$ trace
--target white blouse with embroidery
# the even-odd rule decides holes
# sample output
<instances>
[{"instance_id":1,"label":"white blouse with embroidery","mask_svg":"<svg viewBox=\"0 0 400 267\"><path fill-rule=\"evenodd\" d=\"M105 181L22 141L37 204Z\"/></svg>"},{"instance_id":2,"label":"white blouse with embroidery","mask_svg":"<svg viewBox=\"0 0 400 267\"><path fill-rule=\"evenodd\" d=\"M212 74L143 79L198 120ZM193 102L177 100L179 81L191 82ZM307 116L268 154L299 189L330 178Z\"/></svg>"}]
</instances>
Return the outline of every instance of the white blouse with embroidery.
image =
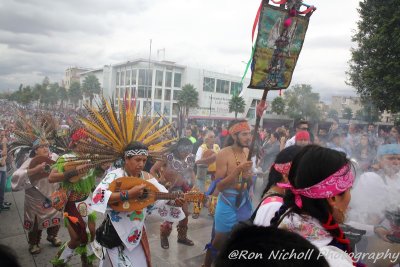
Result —
<instances>
[{"instance_id":1,"label":"white blouse with embroidery","mask_svg":"<svg viewBox=\"0 0 400 267\"><path fill-rule=\"evenodd\" d=\"M140 242L146 216L150 214L154 210L162 219L173 222L177 222L185 218L184 213L180 207L171 206L166 204L167 201L163 200L156 201L153 206L148 206L141 211L119 212L112 210L107 204L112 193L108 188L113 181L124 176L128 176L122 168L119 168L108 173L103 180L102 180L93 193L92 201L91 205L93 210L104 213L109 216L116 231L127 249L130 251L137 247ZM160 192L168 192L166 188L160 184L158 182L155 178L146 180L156 186Z\"/></svg>"}]
</instances>

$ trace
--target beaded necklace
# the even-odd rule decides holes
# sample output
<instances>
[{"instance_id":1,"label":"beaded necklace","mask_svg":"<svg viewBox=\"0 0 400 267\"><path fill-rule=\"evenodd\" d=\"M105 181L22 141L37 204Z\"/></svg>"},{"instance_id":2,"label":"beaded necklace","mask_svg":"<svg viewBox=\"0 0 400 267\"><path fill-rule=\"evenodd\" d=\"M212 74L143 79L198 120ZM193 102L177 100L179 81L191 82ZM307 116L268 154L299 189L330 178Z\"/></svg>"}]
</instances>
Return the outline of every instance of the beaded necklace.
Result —
<instances>
[{"instance_id":1,"label":"beaded necklace","mask_svg":"<svg viewBox=\"0 0 400 267\"><path fill-rule=\"evenodd\" d=\"M234 157L235 157L236 165L239 166L241 162L239 160L236 153L235 152L233 148L234 147L231 147ZM237 185L240 185L242 182L243 178L242 174L243 176L243 172L241 171L238 178ZM245 157L246 156L243 150L242 153ZM247 182L245 182L245 186L247 187Z\"/></svg>"}]
</instances>

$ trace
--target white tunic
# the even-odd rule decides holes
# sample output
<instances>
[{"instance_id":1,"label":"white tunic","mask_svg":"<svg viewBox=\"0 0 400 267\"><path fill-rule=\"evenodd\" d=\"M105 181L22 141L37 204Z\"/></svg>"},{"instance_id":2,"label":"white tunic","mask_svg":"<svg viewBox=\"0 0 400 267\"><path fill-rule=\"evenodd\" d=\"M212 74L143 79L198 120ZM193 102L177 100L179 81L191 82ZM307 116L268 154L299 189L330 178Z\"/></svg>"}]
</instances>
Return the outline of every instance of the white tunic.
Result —
<instances>
[{"instance_id":1,"label":"white tunic","mask_svg":"<svg viewBox=\"0 0 400 267\"><path fill-rule=\"evenodd\" d=\"M280 208L282 205L283 201L282 197L276 196L272 196L264 199L257 212L254 222L255 225L267 227L270 226L270 222L272 218L274 218L275 214Z\"/></svg>"},{"instance_id":2,"label":"white tunic","mask_svg":"<svg viewBox=\"0 0 400 267\"><path fill-rule=\"evenodd\" d=\"M118 246L112 249L105 249L105 258L99 266L129 266L133 267L140 266L147 266L146 259L143 249L140 242L145 221L145 217L154 211L164 220L177 222L185 218L182 209L174 206L167 205L165 200L156 201L152 207L150 206L141 211L125 212L118 212L109 208L107 204L112 193L108 188L111 182L121 177L128 176L121 167L108 173L94 191L92 201L92 209L99 212L104 213L109 216L115 229L123 243L125 249L121 250ZM156 186L159 191L164 192L169 192L154 178L146 180Z\"/></svg>"}]
</instances>

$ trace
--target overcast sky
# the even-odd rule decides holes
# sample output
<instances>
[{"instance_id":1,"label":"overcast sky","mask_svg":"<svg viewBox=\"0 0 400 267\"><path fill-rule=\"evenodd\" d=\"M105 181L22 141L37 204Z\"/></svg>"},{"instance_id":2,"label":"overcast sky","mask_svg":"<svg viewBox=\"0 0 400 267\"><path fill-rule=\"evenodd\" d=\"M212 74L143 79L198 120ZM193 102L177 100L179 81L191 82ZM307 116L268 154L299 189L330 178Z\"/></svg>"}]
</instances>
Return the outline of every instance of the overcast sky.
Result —
<instances>
[{"instance_id":1,"label":"overcast sky","mask_svg":"<svg viewBox=\"0 0 400 267\"><path fill-rule=\"evenodd\" d=\"M52 82L60 82L67 67L77 66L95 68L140 57L149 58L149 43L152 38L152 59L157 59L157 49L165 49L165 59L184 65L242 76L245 66L244 62L249 60L251 49L251 29L260 0L72 0L65 1L47 0L1 0L0 5L0 90L15 90L20 83L28 85L43 81L44 76L49 76ZM307 83L320 93L323 100L330 100L330 95L355 95L354 90L345 84L347 63L350 58L351 36L356 28L358 0L309 0L305 3L314 5L318 8L311 18L306 38L291 84Z\"/></svg>"}]
</instances>

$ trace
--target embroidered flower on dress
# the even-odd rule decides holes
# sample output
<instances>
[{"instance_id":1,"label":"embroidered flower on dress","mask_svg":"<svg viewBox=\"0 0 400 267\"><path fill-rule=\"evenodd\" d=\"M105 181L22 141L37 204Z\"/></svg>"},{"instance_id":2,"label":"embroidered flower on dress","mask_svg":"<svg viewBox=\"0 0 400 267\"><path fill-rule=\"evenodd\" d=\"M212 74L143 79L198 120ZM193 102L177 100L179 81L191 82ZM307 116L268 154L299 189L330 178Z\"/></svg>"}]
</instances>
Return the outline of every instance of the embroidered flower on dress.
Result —
<instances>
[{"instance_id":1,"label":"embroidered flower on dress","mask_svg":"<svg viewBox=\"0 0 400 267\"><path fill-rule=\"evenodd\" d=\"M160 215L162 217L163 217L167 216L168 212L165 206L161 207L158 209L159 216Z\"/></svg>"}]
</instances>

